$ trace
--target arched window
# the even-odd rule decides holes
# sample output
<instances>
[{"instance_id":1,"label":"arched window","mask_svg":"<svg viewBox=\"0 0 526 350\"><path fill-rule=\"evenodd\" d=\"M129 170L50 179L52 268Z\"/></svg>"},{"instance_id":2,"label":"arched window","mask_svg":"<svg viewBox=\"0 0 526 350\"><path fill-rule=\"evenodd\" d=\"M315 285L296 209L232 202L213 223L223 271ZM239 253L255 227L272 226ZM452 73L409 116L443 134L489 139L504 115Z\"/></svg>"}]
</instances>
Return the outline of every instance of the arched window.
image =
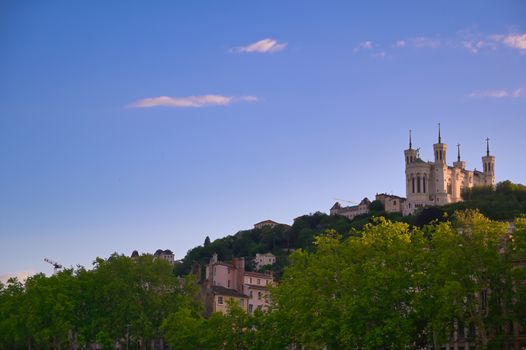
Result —
<instances>
[{"instance_id":1,"label":"arched window","mask_svg":"<svg viewBox=\"0 0 526 350\"><path fill-rule=\"evenodd\" d=\"M424 176L423 179L423 193L426 193L426 176Z\"/></svg>"},{"instance_id":2,"label":"arched window","mask_svg":"<svg viewBox=\"0 0 526 350\"><path fill-rule=\"evenodd\" d=\"M412 184L412 193L415 193L415 178L413 177L411 178Z\"/></svg>"},{"instance_id":3,"label":"arched window","mask_svg":"<svg viewBox=\"0 0 526 350\"><path fill-rule=\"evenodd\" d=\"M421 178L419 175L417 178L417 192L420 193L421 191Z\"/></svg>"}]
</instances>

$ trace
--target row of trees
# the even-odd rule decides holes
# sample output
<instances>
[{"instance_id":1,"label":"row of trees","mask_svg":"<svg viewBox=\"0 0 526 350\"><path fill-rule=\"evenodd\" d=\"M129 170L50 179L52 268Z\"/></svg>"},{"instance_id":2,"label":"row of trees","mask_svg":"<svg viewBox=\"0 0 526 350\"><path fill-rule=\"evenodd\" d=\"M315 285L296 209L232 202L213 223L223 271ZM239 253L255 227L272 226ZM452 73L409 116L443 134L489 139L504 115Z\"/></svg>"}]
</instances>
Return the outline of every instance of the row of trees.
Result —
<instances>
[{"instance_id":1,"label":"row of trees","mask_svg":"<svg viewBox=\"0 0 526 350\"><path fill-rule=\"evenodd\" d=\"M272 307L267 314L246 315L233 304L229 315L215 315L207 320L183 310L170 316L163 326L167 339L175 349L199 348L204 349L283 349L291 344L310 349L416 349L431 345L438 348L449 341L455 329L461 331L465 328L474 332L468 340L481 348L502 349L512 336L509 327L515 321L523 322L526 317L526 269L516 264L526 257L526 218L516 219L513 236L507 234L509 224L490 220L475 211L458 212L452 221L436 223L419 228L381 218L345 239L333 230L315 239L316 250L312 252L301 250L291 254L291 265L286 269L283 280L272 292Z\"/></svg>"},{"instance_id":2,"label":"row of trees","mask_svg":"<svg viewBox=\"0 0 526 350\"><path fill-rule=\"evenodd\" d=\"M160 326L164 319L170 314L180 309L191 310L196 314L200 312L200 306L196 298L197 287L191 279L185 280L174 277L171 265L160 259L155 259L150 255L144 255L133 259L115 254L109 260L97 259L92 270L87 270L81 267L63 271L50 277L40 274L28 278L24 284L14 279L9 280L6 285L0 284L0 349L38 349L85 348L92 344L96 343L106 349L112 349L117 342L124 348L127 344L131 349L149 346L152 341L161 341L162 337Z\"/></svg>"},{"instance_id":3,"label":"row of trees","mask_svg":"<svg viewBox=\"0 0 526 350\"><path fill-rule=\"evenodd\" d=\"M309 348L346 349L387 349L418 348L431 343L436 348L449 340L453 330L461 328L476 329L478 335L470 339L483 348L501 348L510 338L509 323L526 319L526 270L516 262L526 261L526 217L516 218L514 234L508 234L508 223L492 221L475 211L457 212L448 222L436 222L420 227L379 217L362 229L353 229L344 236L332 229L316 237L312 249L298 249L290 257L290 262L279 285L273 289L270 312L248 315L232 304L228 315L216 314L207 319L202 318L202 307L197 298L197 286L194 280L176 278L170 265L149 255L132 258L116 255L107 260L97 259L92 269L76 268L48 277L41 274L31 277L23 284L14 279L0 286L0 349L85 348L95 343L109 349L119 344L120 348L151 348L154 341L160 344L164 338L173 349L282 349L292 344Z\"/></svg>"}]
</instances>

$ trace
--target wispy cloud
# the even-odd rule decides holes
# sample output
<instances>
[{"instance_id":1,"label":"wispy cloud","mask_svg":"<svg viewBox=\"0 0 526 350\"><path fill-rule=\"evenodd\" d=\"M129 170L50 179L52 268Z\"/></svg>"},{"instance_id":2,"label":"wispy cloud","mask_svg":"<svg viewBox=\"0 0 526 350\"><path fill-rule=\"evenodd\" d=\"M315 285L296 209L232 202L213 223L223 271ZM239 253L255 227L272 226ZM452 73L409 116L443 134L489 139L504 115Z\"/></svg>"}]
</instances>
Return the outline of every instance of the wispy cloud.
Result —
<instances>
[{"instance_id":1,"label":"wispy cloud","mask_svg":"<svg viewBox=\"0 0 526 350\"><path fill-rule=\"evenodd\" d=\"M521 97L523 94L524 89L523 88L519 88L514 90L509 90L503 89L497 90L475 91L468 94L468 97L477 98L514 98Z\"/></svg>"},{"instance_id":2,"label":"wispy cloud","mask_svg":"<svg viewBox=\"0 0 526 350\"><path fill-rule=\"evenodd\" d=\"M362 42L357 46L353 49L353 53L354 51L355 53L363 50L369 50L373 49L374 45L372 41L366 41Z\"/></svg>"},{"instance_id":3,"label":"wispy cloud","mask_svg":"<svg viewBox=\"0 0 526 350\"><path fill-rule=\"evenodd\" d=\"M277 40L269 38L264 39L246 46L242 46L230 49L231 52L240 53L273 53L281 51L287 46L286 42L280 44Z\"/></svg>"},{"instance_id":4,"label":"wispy cloud","mask_svg":"<svg viewBox=\"0 0 526 350\"><path fill-rule=\"evenodd\" d=\"M510 48L520 50L521 53L526 54L526 33L521 34L514 34L502 35L498 34L490 36L491 39L497 42L499 42Z\"/></svg>"},{"instance_id":5,"label":"wispy cloud","mask_svg":"<svg viewBox=\"0 0 526 350\"><path fill-rule=\"evenodd\" d=\"M142 99L132 102L128 107L141 108L157 107L162 106L180 108L197 108L209 106L225 106L237 102L254 102L258 101L258 97L254 96L242 96L238 97L218 95L203 95L201 96L175 97L163 96Z\"/></svg>"},{"instance_id":6,"label":"wispy cloud","mask_svg":"<svg viewBox=\"0 0 526 350\"><path fill-rule=\"evenodd\" d=\"M25 281L27 278L35 274L36 272L32 270L24 270L26 271L22 271L10 273L0 274L0 282L4 283L5 284L9 278L15 277L21 282Z\"/></svg>"},{"instance_id":7,"label":"wispy cloud","mask_svg":"<svg viewBox=\"0 0 526 350\"><path fill-rule=\"evenodd\" d=\"M410 47L421 48L429 48L433 49L441 47L443 45L440 39L436 38L426 37L415 37L412 38L397 40L392 46L396 48Z\"/></svg>"}]
</instances>

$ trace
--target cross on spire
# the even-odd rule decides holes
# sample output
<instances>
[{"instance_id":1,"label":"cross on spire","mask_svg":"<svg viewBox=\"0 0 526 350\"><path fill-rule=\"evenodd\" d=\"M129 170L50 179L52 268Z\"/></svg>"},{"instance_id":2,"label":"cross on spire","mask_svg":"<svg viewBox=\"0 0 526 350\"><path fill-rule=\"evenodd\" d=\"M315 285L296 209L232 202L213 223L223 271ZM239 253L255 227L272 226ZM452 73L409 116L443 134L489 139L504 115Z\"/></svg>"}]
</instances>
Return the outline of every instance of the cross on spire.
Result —
<instances>
[{"instance_id":1,"label":"cross on spire","mask_svg":"<svg viewBox=\"0 0 526 350\"><path fill-rule=\"evenodd\" d=\"M487 138L486 137L487 147L487 156L490 156L489 144L489 140L491 139Z\"/></svg>"},{"instance_id":2,"label":"cross on spire","mask_svg":"<svg viewBox=\"0 0 526 350\"><path fill-rule=\"evenodd\" d=\"M441 144L441 126L439 122L438 125L438 143Z\"/></svg>"},{"instance_id":3,"label":"cross on spire","mask_svg":"<svg viewBox=\"0 0 526 350\"><path fill-rule=\"evenodd\" d=\"M460 150L460 145L458 142L457 147L458 154L457 152L457 159L459 163L461 161Z\"/></svg>"},{"instance_id":4,"label":"cross on spire","mask_svg":"<svg viewBox=\"0 0 526 350\"><path fill-rule=\"evenodd\" d=\"M409 148L411 151L412 147L412 134L411 136L412 131L410 128L409 133Z\"/></svg>"}]
</instances>

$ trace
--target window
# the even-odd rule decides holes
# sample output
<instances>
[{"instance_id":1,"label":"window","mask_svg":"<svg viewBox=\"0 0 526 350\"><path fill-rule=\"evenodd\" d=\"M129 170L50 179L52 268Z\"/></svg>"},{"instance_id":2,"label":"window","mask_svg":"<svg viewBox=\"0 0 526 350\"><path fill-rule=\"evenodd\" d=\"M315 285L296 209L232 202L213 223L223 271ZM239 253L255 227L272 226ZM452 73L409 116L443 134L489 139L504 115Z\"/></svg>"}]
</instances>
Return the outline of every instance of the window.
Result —
<instances>
[{"instance_id":1,"label":"window","mask_svg":"<svg viewBox=\"0 0 526 350\"><path fill-rule=\"evenodd\" d=\"M240 300L240 307L243 308L244 308L244 300L242 297Z\"/></svg>"},{"instance_id":2,"label":"window","mask_svg":"<svg viewBox=\"0 0 526 350\"><path fill-rule=\"evenodd\" d=\"M251 313L253 312L253 304L249 304L248 307L248 312Z\"/></svg>"},{"instance_id":3,"label":"window","mask_svg":"<svg viewBox=\"0 0 526 350\"><path fill-rule=\"evenodd\" d=\"M412 179L412 193L415 193L415 180L412 176L411 181Z\"/></svg>"},{"instance_id":4,"label":"window","mask_svg":"<svg viewBox=\"0 0 526 350\"><path fill-rule=\"evenodd\" d=\"M424 175L423 180L423 193L426 193L426 178Z\"/></svg>"},{"instance_id":5,"label":"window","mask_svg":"<svg viewBox=\"0 0 526 350\"><path fill-rule=\"evenodd\" d=\"M250 299L254 298L253 297L253 292L254 291L250 290L249 295Z\"/></svg>"},{"instance_id":6,"label":"window","mask_svg":"<svg viewBox=\"0 0 526 350\"><path fill-rule=\"evenodd\" d=\"M417 178L417 192L420 193L421 191L421 179L419 175Z\"/></svg>"},{"instance_id":7,"label":"window","mask_svg":"<svg viewBox=\"0 0 526 350\"><path fill-rule=\"evenodd\" d=\"M262 292L258 292L258 300L262 300Z\"/></svg>"},{"instance_id":8,"label":"window","mask_svg":"<svg viewBox=\"0 0 526 350\"><path fill-rule=\"evenodd\" d=\"M259 285L261 281L260 280L258 277L257 282L258 286Z\"/></svg>"},{"instance_id":9,"label":"window","mask_svg":"<svg viewBox=\"0 0 526 350\"><path fill-rule=\"evenodd\" d=\"M252 278L250 276L250 282L252 285Z\"/></svg>"},{"instance_id":10,"label":"window","mask_svg":"<svg viewBox=\"0 0 526 350\"><path fill-rule=\"evenodd\" d=\"M221 305L223 304L223 296L218 296L218 304Z\"/></svg>"},{"instance_id":11,"label":"window","mask_svg":"<svg viewBox=\"0 0 526 350\"><path fill-rule=\"evenodd\" d=\"M227 287L230 288L230 284L232 284L230 282L232 281L228 280L227 283Z\"/></svg>"}]
</instances>

